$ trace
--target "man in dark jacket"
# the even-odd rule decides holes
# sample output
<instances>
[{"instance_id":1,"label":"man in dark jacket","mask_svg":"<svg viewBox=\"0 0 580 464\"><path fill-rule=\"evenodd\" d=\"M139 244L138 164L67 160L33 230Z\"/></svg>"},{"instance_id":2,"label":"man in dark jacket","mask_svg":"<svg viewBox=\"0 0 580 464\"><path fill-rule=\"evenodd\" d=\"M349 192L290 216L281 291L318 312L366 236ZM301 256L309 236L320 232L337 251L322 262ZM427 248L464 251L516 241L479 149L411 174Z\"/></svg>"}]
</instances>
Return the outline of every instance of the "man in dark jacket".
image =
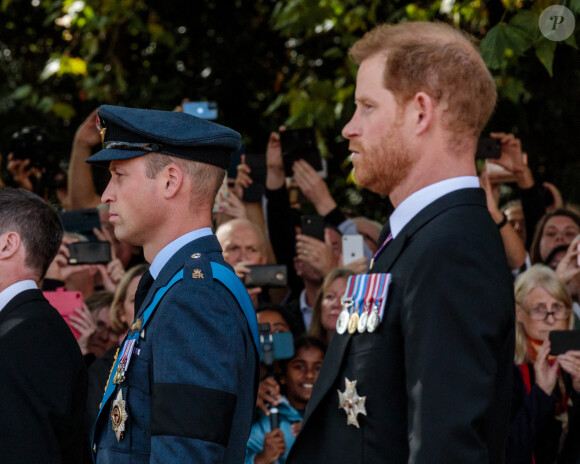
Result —
<instances>
[{"instance_id":1,"label":"man in dark jacket","mask_svg":"<svg viewBox=\"0 0 580 464\"><path fill-rule=\"evenodd\" d=\"M81 461L87 389L87 374L83 357L71 331L61 316L46 300L38 286L61 244L62 228L57 212L36 195L25 190L3 189L0 193L0 460L4 463L77 463Z\"/></svg>"},{"instance_id":2,"label":"man in dark jacket","mask_svg":"<svg viewBox=\"0 0 580 464\"><path fill-rule=\"evenodd\" d=\"M388 195L395 209L384 229L366 284L346 291L354 298L345 300L345 316L338 319L336 336L332 340L305 414L303 426L288 459L291 464L321 462L357 464L362 463L503 463L512 385L514 306L511 278L498 228L487 211L485 195L479 184L474 161L477 139L493 110L496 98L495 83L474 45L462 33L443 23L410 22L397 25L380 25L355 44L350 54L359 66L355 96L356 112L342 131L353 154L354 176L359 184L375 192Z\"/></svg>"}]
</instances>

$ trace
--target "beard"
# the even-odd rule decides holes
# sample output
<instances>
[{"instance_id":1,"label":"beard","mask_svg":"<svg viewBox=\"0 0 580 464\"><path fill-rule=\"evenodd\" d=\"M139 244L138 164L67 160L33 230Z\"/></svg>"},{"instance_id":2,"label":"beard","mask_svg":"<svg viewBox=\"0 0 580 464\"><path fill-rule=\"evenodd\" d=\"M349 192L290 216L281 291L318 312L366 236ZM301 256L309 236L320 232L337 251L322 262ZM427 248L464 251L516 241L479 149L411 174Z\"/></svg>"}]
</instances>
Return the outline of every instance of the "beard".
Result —
<instances>
[{"instance_id":1,"label":"beard","mask_svg":"<svg viewBox=\"0 0 580 464\"><path fill-rule=\"evenodd\" d=\"M354 172L354 179L359 185L379 194L390 195L393 190L406 178L414 163L410 157L409 152L400 135L399 127L395 126L388 130L377 143L365 146L352 144L353 151L360 153L353 158Z\"/></svg>"}]
</instances>

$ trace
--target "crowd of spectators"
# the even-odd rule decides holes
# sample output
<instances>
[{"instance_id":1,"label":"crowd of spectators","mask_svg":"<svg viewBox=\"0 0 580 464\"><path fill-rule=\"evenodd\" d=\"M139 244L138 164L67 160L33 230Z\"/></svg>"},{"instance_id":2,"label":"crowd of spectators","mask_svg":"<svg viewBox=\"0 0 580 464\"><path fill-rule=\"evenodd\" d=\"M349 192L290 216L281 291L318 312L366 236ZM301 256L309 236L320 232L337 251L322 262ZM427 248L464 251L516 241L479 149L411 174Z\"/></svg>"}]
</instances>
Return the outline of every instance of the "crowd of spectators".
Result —
<instances>
[{"instance_id":1,"label":"crowd of spectators","mask_svg":"<svg viewBox=\"0 0 580 464\"><path fill-rule=\"evenodd\" d=\"M383 225L370 218L347 213L334 199L323 177L303 159L294 162L292 179L285 174L280 138L283 127L270 135L263 160L266 167L265 194L257 201L245 201L243 192L255 182L244 155L234 170L237 176L227 179L227 194L216 197L214 227L225 258L243 282L254 266L283 265L286 271L284 285L247 286L262 329L270 334L291 333L295 340L292 356L277 361L260 382L255 421L248 444L246 463L283 463L295 438L326 349L333 336L349 276L368 272L370 260L381 244L377 241ZM513 134L492 133L501 142L501 157L483 164L479 181L486 192L488 210L498 226L515 283L517 340L514 368L517 372L507 456L509 462L555 462L558 456L576 456L579 441L566 440L578 431L580 379L580 351L550 357L549 331L577 328L580 314L580 273L578 245L580 241L580 209L564 201L556 186L535 180L520 142ZM67 321L77 333L77 341L89 372L85 453L88 460L91 428L116 350L133 321L135 293L139 279L148 269L141 250L116 240L108 221L107 207L101 203L92 168L84 162L101 141L93 111L79 127L74 138L66 178L53 188L37 180L46 174L29 160L16 159L8 152L4 180L7 185L33 191L58 206L61 212L82 210L99 212L100 224L90 236L66 229L60 249L45 275L43 291L58 289L81 292L83 303ZM111 252L109 261L93 264L70 264L68 244L86 241L109 242ZM301 232L301 220L306 206L292 202L290 195L296 189L324 221L324 237L316 238ZM345 264L342 251L342 236L360 234L364 239L363 257ZM501 185L510 185L512 194L508 202L499 196ZM277 406L278 426L271 430L271 408Z\"/></svg>"}]
</instances>

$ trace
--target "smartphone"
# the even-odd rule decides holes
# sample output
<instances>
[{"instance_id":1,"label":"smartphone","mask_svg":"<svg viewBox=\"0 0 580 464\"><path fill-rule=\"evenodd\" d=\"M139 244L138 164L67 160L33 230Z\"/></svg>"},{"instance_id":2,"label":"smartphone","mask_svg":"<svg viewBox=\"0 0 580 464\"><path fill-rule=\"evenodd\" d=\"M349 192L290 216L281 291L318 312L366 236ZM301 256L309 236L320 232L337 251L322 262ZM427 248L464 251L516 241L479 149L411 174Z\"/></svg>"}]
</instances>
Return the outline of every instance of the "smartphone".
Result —
<instances>
[{"instance_id":1,"label":"smartphone","mask_svg":"<svg viewBox=\"0 0 580 464\"><path fill-rule=\"evenodd\" d=\"M81 334L77 330L70 326L69 317L72 315L76 315L75 309L81 309L83 304L83 299L81 291L67 291L63 289L58 289L54 291L43 291L44 296L49 302L61 315L73 333L73 334L77 340Z\"/></svg>"},{"instance_id":2,"label":"smartphone","mask_svg":"<svg viewBox=\"0 0 580 464\"><path fill-rule=\"evenodd\" d=\"M287 286L288 276L286 265L255 265L253 266L249 266L250 272L244 276L244 285L249 288L254 287L283 287Z\"/></svg>"},{"instance_id":3,"label":"smartphone","mask_svg":"<svg viewBox=\"0 0 580 464\"><path fill-rule=\"evenodd\" d=\"M196 101L192 102L184 102L182 106L183 112L197 117L203 119L212 120L216 120L218 116L218 108L216 102L200 101Z\"/></svg>"},{"instance_id":4,"label":"smartphone","mask_svg":"<svg viewBox=\"0 0 580 464\"><path fill-rule=\"evenodd\" d=\"M355 234L351 235L342 235L342 249L343 265L346 265L360 258L364 257L364 253L363 236L360 234Z\"/></svg>"},{"instance_id":5,"label":"smartphone","mask_svg":"<svg viewBox=\"0 0 580 464\"><path fill-rule=\"evenodd\" d=\"M67 232L79 233L91 239L94 238L96 241L93 231L94 228L101 229L101 224L99 210L96 208L90 208L86 209L83 209L59 212L60 219L63 225L63 229Z\"/></svg>"},{"instance_id":6,"label":"smartphone","mask_svg":"<svg viewBox=\"0 0 580 464\"><path fill-rule=\"evenodd\" d=\"M299 159L304 159L317 171L323 171L323 165L321 155L318 147L315 129L311 126L306 128L289 129L280 132L280 142L285 173L286 177L293 177L292 164Z\"/></svg>"},{"instance_id":7,"label":"smartphone","mask_svg":"<svg viewBox=\"0 0 580 464\"><path fill-rule=\"evenodd\" d=\"M316 215L302 215L301 218L301 234L305 235L310 236L324 242L324 220L322 216Z\"/></svg>"},{"instance_id":8,"label":"smartphone","mask_svg":"<svg viewBox=\"0 0 580 464\"><path fill-rule=\"evenodd\" d=\"M262 154L246 154L245 161L251 170L250 175L253 183L243 190L242 200L246 202L261 202L265 192L266 173L267 169L265 156Z\"/></svg>"},{"instance_id":9,"label":"smartphone","mask_svg":"<svg viewBox=\"0 0 580 464\"><path fill-rule=\"evenodd\" d=\"M580 350L580 330L553 330L549 332L549 338L551 345L550 354L555 355L562 354L570 350Z\"/></svg>"},{"instance_id":10,"label":"smartphone","mask_svg":"<svg viewBox=\"0 0 580 464\"><path fill-rule=\"evenodd\" d=\"M67 263L73 265L88 264L104 264L111 261L111 250L109 242L77 242L67 245L70 255Z\"/></svg>"},{"instance_id":11,"label":"smartphone","mask_svg":"<svg viewBox=\"0 0 580 464\"><path fill-rule=\"evenodd\" d=\"M475 159L481 159L494 158L496 159L501 157L501 141L498 139L490 137L480 137L478 141L475 157Z\"/></svg>"}]
</instances>

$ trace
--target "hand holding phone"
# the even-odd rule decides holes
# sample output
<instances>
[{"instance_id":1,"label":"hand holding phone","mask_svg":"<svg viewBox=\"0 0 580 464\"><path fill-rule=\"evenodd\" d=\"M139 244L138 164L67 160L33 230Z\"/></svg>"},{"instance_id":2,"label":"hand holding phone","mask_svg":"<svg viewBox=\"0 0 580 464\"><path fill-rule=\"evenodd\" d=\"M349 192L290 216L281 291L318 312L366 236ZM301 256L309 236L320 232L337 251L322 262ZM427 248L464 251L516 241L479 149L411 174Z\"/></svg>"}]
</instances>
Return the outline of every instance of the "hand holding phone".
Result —
<instances>
[{"instance_id":1,"label":"hand holding phone","mask_svg":"<svg viewBox=\"0 0 580 464\"><path fill-rule=\"evenodd\" d=\"M322 159L318 147L315 129L313 127L290 129L280 132L280 143L285 173L286 177L293 177L292 164L299 159L303 159L309 163L316 171L323 171L323 166Z\"/></svg>"}]
</instances>

